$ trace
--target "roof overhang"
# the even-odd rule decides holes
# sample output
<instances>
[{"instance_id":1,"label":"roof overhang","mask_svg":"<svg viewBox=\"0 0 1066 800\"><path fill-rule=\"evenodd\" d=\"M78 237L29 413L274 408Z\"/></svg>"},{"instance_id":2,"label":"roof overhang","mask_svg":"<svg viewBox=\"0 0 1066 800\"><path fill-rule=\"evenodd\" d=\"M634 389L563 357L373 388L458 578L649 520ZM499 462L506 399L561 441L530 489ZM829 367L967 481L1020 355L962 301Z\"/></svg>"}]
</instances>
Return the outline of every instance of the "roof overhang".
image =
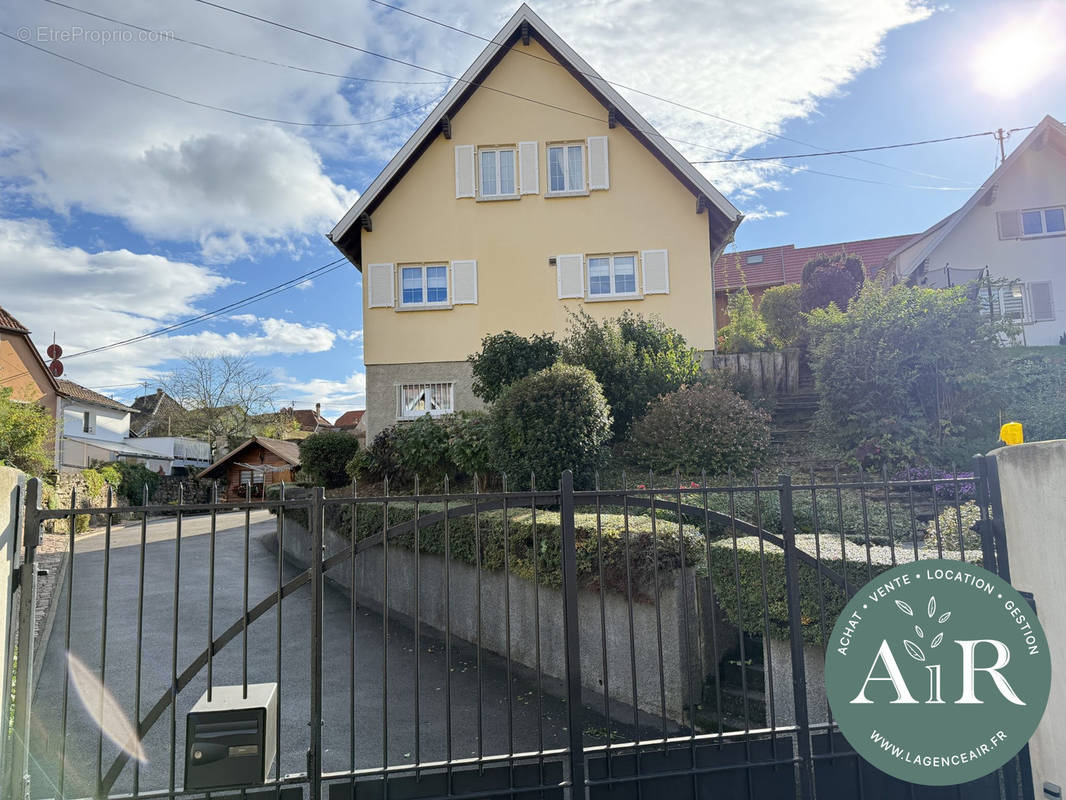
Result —
<instances>
[{"instance_id":1,"label":"roof overhang","mask_svg":"<svg viewBox=\"0 0 1066 800\"><path fill-rule=\"evenodd\" d=\"M327 236L356 267L361 269L361 232L366 220L441 132L443 123L455 115L512 47L528 36L534 38L588 91L603 105L607 115L603 122L606 127L612 118L628 130L669 170L694 194L694 212L707 210L714 246L718 251L730 241L743 216L711 183L699 170L686 159L660 134L605 80L524 2L367 189Z\"/></svg>"}]
</instances>

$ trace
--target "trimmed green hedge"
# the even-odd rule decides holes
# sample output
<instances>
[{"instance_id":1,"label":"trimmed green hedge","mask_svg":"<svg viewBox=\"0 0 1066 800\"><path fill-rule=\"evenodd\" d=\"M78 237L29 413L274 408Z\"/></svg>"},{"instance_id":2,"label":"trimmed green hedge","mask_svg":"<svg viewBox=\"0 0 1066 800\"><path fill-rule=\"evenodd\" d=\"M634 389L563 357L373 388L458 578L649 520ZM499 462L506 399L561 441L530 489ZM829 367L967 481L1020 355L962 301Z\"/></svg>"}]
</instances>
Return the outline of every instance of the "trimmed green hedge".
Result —
<instances>
[{"instance_id":1,"label":"trimmed green hedge","mask_svg":"<svg viewBox=\"0 0 1066 800\"><path fill-rule=\"evenodd\" d=\"M761 555L757 536L738 538L735 561L732 538L712 541L709 571L713 581L718 604L731 623L753 635L765 637L768 627L771 638L789 639L789 631L785 564L783 549L766 542ZM872 546L870 553L871 569L867 569L867 552L865 546L846 541L843 560L839 538L831 535L801 535L796 537L797 549L812 556L816 555L816 538L820 547L820 560L823 566L839 575L847 574L849 588L862 587L870 578L892 568L892 551L887 547ZM801 616L804 639L807 644L824 646L821 624L823 607L819 603L819 576L814 566L799 562ZM825 637L830 635L834 624L847 602L843 589L824 576L821 580L821 593L824 605ZM898 546L894 550L897 564L914 562L913 548ZM765 568L768 625L764 615L762 569ZM976 555L967 552L968 563L980 563ZM959 553L944 551L944 558L959 558ZM736 586L739 571L740 603Z\"/></svg>"},{"instance_id":2,"label":"trimmed green hedge","mask_svg":"<svg viewBox=\"0 0 1066 800\"><path fill-rule=\"evenodd\" d=\"M603 556L603 584L607 590L625 593L630 580L635 597L647 599L653 587L657 555L659 573L676 570L682 561L676 523L657 519L653 538L651 517L630 517L628 541L629 574L628 578L625 520L621 515L602 514L598 537L596 514L575 514L578 579L582 587L599 588L600 552ZM561 587L560 515L557 511L536 510L536 551L532 513L527 507L508 510L507 527L511 573L532 581L535 566L538 582L549 587ZM451 558L470 564L477 562L476 538L480 536L482 568L489 570L504 569L504 516L502 510L480 512L476 533L473 514L449 520ZM357 540L381 533L383 525L383 507L379 504L359 504ZM443 521L421 529L418 540L421 553L445 555L445 527ZM702 537L694 528L684 527L685 564L690 568L703 568L705 547ZM347 537L351 531L351 505L327 505L326 526ZM389 528L414 518L414 504L408 500L389 503ZM415 550L415 533L389 533L389 543ZM420 503L420 518L445 510L442 503ZM453 510L464 505L463 501L449 504ZM288 512L302 516L303 512Z\"/></svg>"}]
</instances>

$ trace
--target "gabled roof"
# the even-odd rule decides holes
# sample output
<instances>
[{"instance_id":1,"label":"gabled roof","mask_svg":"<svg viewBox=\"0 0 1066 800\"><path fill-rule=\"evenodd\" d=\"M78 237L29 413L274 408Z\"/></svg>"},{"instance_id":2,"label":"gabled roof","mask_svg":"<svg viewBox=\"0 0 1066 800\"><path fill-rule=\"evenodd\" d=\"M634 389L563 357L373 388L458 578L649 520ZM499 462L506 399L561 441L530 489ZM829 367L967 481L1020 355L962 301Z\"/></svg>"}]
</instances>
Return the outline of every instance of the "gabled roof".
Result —
<instances>
[{"instance_id":1,"label":"gabled roof","mask_svg":"<svg viewBox=\"0 0 1066 800\"><path fill-rule=\"evenodd\" d=\"M306 431L315 431L319 429L331 429L335 426L318 411L311 409L304 409L282 408L278 413L282 415L288 415L297 422L301 430Z\"/></svg>"},{"instance_id":2,"label":"gabled roof","mask_svg":"<svg viewBox=\"0 0 1066 800\"><path fill-rule=\"evenodd\" d=\"M900 277L905 277L927 258L932 252L970 212L993 190L1003 175L1015 165L1023 152L1035 147L1052 146L1066 157L1066 126L1048 114L984 182L962 207L930 227L914 242L903 245L888 256L889 260L893 260L914 243L920 244L906 264L897 264L897 271Z\"/></svg>"},{"instance_id":3,"label":"gabled roof","mask_svg":"<svg viewBox=\"0 0 1066 800\"><path fill-rule=\"evenodd\" d=\"M0 306L0 331L5 331L25 337L35 363L40 369L53 391L59 392L59 387L55 377L48 368L41 355L30 338L30 331L4 309Z\"/></svg>"},{"instance_id":4,"label":"gabled roof","mask_svg":"<svg viewBox=\"0 0 1066 800\"><path fill-rule=\"evenodd\" d=\"M334 421L333 426L339 428L354 428L359 424L365 414L365 410L351 410L344 413Z\"/></svg>"},{"instance_id":5,"label":"gabled roof","mask_svg":"<svg viewBox=\"0 0 1066 800\"><path fill-rule=\"evenodd\" d=\"M0 330L5 330L29 336L30 331L26 328L6 310L0 307Z\"/></svg>"},{"instance_id":6,"label":"gabled roof","mask_svg":"<svg viewBox=\"0 0 1066 800\"><path fill-rule=\"evenodd\" d=\"M57 381L59 394L70 399L115 410L131 412L133 409L113 399L68 380L62 379Z\"/></svg>"},{"instance_id":7,"label":"gabled roof","mask_svg":"<svg viewBox=\"0 0 1066 800\"><path fill-rule=\"evenodd\" d=\"M907 234L894 236L857 240L797 248L793 244L721 254L715 263L714 276L714 285L716 292L740 287L744 283L750 288L800 282L803 268L808 261L821 255L846 254L856 254L862 258L864 266L871 275L880 271L889 255L898 248L914 241L918 234ZM750 257L754 263L747 263Z\"/></svg>"},{"instance_id":8,"label":"gabled roof","mask_svg":"<svg viewBox=\"0 0 1066 800\"><path fill-rule=\"evenodd\" d=\"M393 158L327 236L360 269L360 228L356 223L363 214L371 214L440 132L443 118L453 116L474 93L503 57L526 33L537 38L549 53L589 92L608 110L613 110L616 121L625 127L708 207L717 217L715 227L724 242L743 218L741 213L686 159L605 80L524 2Z\"/></svg>"},{"instance_id":9,"label":"gabled roof","mask_svg":"<svg viewBox=\"0 0 1066 800\"><path fill-rule=\"evenodd\" d=\"M197 475L199 479L210 477L221 467L236 459L240 455L252 447L257 445L270 452L290 465L297 468L300 464L299 448L298 443L258 436L253 436L206 468Z\"/></svg>"}]
</instances>

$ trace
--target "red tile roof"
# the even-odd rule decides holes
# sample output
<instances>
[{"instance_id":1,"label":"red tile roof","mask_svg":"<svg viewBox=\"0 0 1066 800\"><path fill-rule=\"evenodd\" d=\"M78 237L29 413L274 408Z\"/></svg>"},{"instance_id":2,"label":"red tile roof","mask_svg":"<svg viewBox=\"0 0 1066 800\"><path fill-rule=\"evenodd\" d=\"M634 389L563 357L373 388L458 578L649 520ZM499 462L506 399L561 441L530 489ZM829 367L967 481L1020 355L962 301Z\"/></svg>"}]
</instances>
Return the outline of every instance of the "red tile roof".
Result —
<instances>
[{"instance_id":1,"label":"red tile roof","mask_svg":"<svg viewBox=\"0 0 1066 800\"><path fill-rule=\"evenodd\" d=\"M27 335L31 332L26 328L4 309L0 306L0 329L6 330Z\"/></svg>"},{"instance_id":2,"label":"red tile roof","mask_svg":"<svg viewBox=\"0 0 1066 800\"><path fill-rule=\"evenodd\" d=\"M61 379L57 381L60 394L68 398L101 406L121 411L132 411L133 409L113 399L68 380Z\"/></svg>"},{"instance_id":3,"label":"red tile roof","mask_svg":"<svg viewBox=\"0 0 1066 800\"><path fill-rule=\"evenodd\" d=\"M810 260L822 254L842 253L859 255L868 271L874 275L881 269L887 256L907 242L914 239L918 234L894 236L835 243L799 248L792 244L767 248L725 253L719 256L714 268L714 283L716 291L740 287L745 279L749 288L799 282L804 265ZM754 257L757 263L748 263Z\"/></svg>"},{"instance_id":4,"label":"red tile roof","mask_svg":"<svg viewBox=\"0 0 1066 800\"><path fill-rule=\"evenodd\" d=\"M317 430L327 429L331 429L335 426L331 423L317 411L312 409L304 409L282 408L279 413L284 415L288 415L298 423L300 430L313 432Z\"/></svg>"},{"instance_id":5,"label":"red tile roof","mask_svg":"<svg viewBox=\"0 0 1066 800\"><path fill-rule=\"evenodd\" d=\"M359 424L366 410L352 410L346 412L335 420L334 426L340 428L354 428Z\"/></svg>"}]
</instances>

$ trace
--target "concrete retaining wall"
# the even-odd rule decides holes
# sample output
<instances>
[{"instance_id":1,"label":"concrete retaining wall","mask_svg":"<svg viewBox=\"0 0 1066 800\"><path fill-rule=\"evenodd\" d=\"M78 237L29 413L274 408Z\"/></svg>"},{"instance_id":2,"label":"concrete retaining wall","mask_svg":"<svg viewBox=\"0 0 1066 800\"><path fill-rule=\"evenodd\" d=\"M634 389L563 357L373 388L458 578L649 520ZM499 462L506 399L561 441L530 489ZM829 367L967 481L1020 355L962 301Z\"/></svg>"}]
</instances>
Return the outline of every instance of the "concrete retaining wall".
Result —
<instances>
[{"instance_id":1,"label":"concrete retaining wall","mask_svg":"<svg viewBox=\"0 0 1066 800\"><path fill-rule=\"evenodd\" d=\"M799 390L800 352L796 347L779 351L732 354L705 354L704 368L721 369L740 374L750 375L756 387L764 394L796 394Z\"/></svg>"},{"instance_id":2,"label":"concrete retaining wall","mask_svg":"<svg viewBox=\"0 0 1066 800\"><path fill-rule=\"evenodd\" d=\"M505 588L510 592L510 649L512 660L535 669L538 622L542 671L547 676L565 679L565 664L562 592L524 579L498 571L481 570L481 646L503 656L507 651ZM702 685L700 644L711 645L697 630L696 595L698 582L689 570L683 592L679 572L660 574L659 613L661 617L663 690L668 718L680 721L689 691L698 697ZM446 584L446 561L442 556L423 554L419 557L419 624L440 633L446 626L445 586L449 585L450 625L452 635L468 642L477 643L477 570L471 565L452 559ZM606 634L607 689L612 700L631 705L633 700L633 660L630 656L629 605L624 595L605 591L603 609ZM654 602L632 603L637 706L652 715L661 713L658 622ZM579 590L579 621L582 679L584 687L603 694L604 682L600 592ZM415 553L403 547L388 547L388 609L409 622L414 616ZM379 546L357 555L356 595L360 603L379 610L383 605L384 551ZM310 564L310 534L301 523L301 513L286 514L284 549L287 558L304 568ZM347 562L326 573L327 580L350 592L351 568ZM348 539L328 529L324 533L326 557L348 547ZM704 657L705 669L714 666Z\"/></svg>"},{"instance_id":3,"label":"concrete retaining wall","mask_svg":"<svg viewBox=\"0 0 1066 800\"><path fill-rule=\"evenodd\" d=\"M1038 617L1046 633L1052 662L1052 682L1048 705L1040 725L1030 742L1036 797L1043 797L1043 783L1048 782L1062 786L1066 785L1066 677L1066 618L1061 605L1063 573L1066 559L1066 439L1005 447L992 452L999 472L1004 520L1012 583L1017 589L1034 594Z\"/></svg>"},{"instance_id":4,"label":"concrete retaining wall","mask_svg":"<svg viewBox=\"0 0 1066 800\"><path fill-rule=\"evenodd\" d=\"M773 682L773 698L774 720L777 726L796 725L795 698L793 683L793 665L790 642L786 640L763 638L764 665ZM825 683L825 652L823 648L804 644L804 660L809 723L814 724L828 722L828 710ZM767 683L767 727L770 723L769 708L769 683Z\"/></svg>"},{"instance_id":5,"label":"concrete retaining wall","mask_svg":"<svg viewBox=\"0 0 1066 800\"><path fill-rule=\"evenodd\" d=\"M14 637L17 632L18 613L13 601L12 573L16 564L22 560L17 550L21 543L20 506L23 501L26 476L14 468L0 466L0 680L5 691L5 700L11 684L10 672L14 643ZM6 775L3 748L0 748L0 785Z\"/></svg>"}]
</instances>

